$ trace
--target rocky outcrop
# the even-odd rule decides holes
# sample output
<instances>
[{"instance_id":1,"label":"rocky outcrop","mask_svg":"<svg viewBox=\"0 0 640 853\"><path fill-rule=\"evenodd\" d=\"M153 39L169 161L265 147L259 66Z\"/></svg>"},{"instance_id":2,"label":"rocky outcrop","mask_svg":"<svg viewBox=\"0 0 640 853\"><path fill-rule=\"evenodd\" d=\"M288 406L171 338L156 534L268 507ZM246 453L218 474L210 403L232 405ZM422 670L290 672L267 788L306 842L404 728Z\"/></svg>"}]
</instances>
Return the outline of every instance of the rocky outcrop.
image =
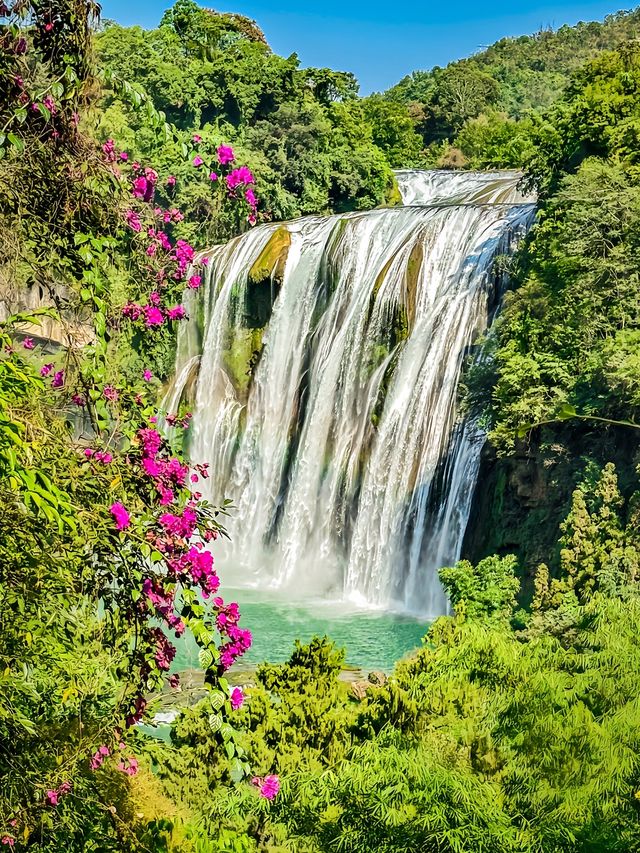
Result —
<instances>
[{"instance_id":1,"label":"rocky outcrop","mask_svg":"<svg viewBox=\"0 0 640 853\"><path fill-rule=\"evenodd\" d=\"M484 449L463 550L463 557L475 563L492 554L515 554L520 561L524 599L530 595L533 576L538 565L543 562L553 565L557 556L560 525L570 510L572 493L583 479L590 465L602 467L608 462L615 463L619 476L621 490L627 498L633 489L633 473L640 459L639 443L634 431L620 428L592 428L588 426L568 424L562 428L543 431L526 442L519 442L514 452L507 457L498 458L489 443Z\"/></svg>"},{"instance_id":2,"label":"rocky outcrop","mask_svg":"<svg viewBox=\"0 0 640 853\"><path fill-rule=\"evenodd\" d=\"M59 347L70 348L82 348L93 343L95 337L93 327L88 315L86 320L79 314L67 314L62 321L55 316L43 313L32 322L20 324L20 331L25 335L33 338L46 349L54 350ZM45 309L54 309L55 305L54 298L40 286L35 284L28 286L14 284L1 277L0 282L0 323L15 314L36 312ZM64 304L68 295L61 287L57 295Z\"/></svg>"}]
</instances>

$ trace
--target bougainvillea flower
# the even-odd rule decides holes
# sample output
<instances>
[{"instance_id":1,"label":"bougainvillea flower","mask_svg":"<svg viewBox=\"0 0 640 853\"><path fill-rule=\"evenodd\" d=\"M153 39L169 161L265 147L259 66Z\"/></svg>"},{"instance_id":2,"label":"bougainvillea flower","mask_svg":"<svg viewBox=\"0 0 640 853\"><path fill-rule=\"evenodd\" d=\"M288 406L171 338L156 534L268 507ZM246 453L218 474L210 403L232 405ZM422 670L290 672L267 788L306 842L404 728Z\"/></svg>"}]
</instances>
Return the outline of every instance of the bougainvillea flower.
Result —
<instances>
[{"instance_id":1,"label":"bougainvillea flower","mask_svg":"<svg viewBox=\"0 0 640 853\"><path fill-rule=\"evenodd\" d=\"M130 524L130 515L122 503L117 502L111 505L110 510L115 522L117 529L121 531L128 527Z\"/></svg>"},{"instance_id":2,"label":"bougainvillea flower","mask_svg":"<svg viewBox=\"0 0 640 853\"><path fill-rule=\"evenodd\" d=\"M218 161L223 165L229 164L235 160L235 155L232 148L228 146L222 145L218 147L217 152Z\"/></svg>"}]
</instances>

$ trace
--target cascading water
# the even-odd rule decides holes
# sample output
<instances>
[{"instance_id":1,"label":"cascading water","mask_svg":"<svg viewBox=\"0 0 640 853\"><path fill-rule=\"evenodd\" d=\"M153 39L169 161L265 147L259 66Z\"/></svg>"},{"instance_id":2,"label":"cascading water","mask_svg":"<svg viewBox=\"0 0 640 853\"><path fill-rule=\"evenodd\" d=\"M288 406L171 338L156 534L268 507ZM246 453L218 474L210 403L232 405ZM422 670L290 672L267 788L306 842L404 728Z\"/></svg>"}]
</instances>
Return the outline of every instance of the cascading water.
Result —
<instances>
[{"instance_id":1,"label":"cascading water","mask_svg":"<svg viewBox=\"0 0 640 853\"><path fill-rule=\"evenodd\" d=\"M291 588L296 594L339 595L362 604L389 607L432 616L445 612L446 604L436 570L459 559L483 440L476 426L459 422L456 405L460 373L470 346L487 325L496 290L495 260L510 252L534 219L534 201L518 192L516 173L399 172L397 173L405 207L326 217L310 217L279 225L262 226L201 256L207 260L206 285L190 297L189 318L180 340L175 382L166 405L173 411L184 395L192 399L191 457L210 461L212 477L204 484L213 503L229 497L236 506L228 526L232 543L225 547L225 565L238 582Z\"/></svg>"}]
</instances>

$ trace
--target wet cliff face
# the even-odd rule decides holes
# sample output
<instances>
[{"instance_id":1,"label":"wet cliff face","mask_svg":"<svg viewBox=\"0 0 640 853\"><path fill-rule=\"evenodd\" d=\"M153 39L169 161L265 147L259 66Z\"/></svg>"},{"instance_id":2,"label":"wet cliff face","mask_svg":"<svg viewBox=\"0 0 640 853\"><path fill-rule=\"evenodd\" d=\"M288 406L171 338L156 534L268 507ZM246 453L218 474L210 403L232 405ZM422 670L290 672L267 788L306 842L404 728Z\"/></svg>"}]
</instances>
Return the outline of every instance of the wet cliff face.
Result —
<instances>
[{"instance_id":1,"label":"wet cliff face","mask_svg":"<svg viewBox=\"0 0 640 853\"><path fill-rule=\"evenodd\" d=\"M517 554L521 567L524 599L529 598L534 571L542 561L553 567L558 563L560 525L569 512L573 490L583 481L590 465L602 467L608 462L616 464L622 493L628 497L633 490L633 476L640 459L640 441L633 430L617 428L584 429L583 425L566 424L562 429L541 431L520 444L511 456L499 459L489 443L484 448L468 526L463 547L463 555L474 563L492 554Z\"/></svg>"}]
</instances>

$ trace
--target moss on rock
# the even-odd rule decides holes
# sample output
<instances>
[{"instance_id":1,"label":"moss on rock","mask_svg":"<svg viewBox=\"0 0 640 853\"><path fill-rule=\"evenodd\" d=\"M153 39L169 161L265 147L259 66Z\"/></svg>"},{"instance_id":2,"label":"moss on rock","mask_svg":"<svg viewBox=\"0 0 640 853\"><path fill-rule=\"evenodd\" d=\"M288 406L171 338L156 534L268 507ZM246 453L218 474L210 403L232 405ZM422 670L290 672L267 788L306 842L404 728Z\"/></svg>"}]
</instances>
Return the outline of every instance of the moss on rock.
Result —
<instances>
[{"instance_id":1,"label":"moss on rock","mask_svg":"<svg viewBox=\"0 0 640 853\"><path fill-rule=\"evenodd\" d=\"M250 329L262 329L270 318L273 305L282 284L286 263L291 242L291 235L287 228L283 226L275 231L261 252L249 271L243 311L243 325Z\"/></svg>"},{"instance_id":2,"label":"moss on rock","mask_svg":"<svg viewBox=\"0 0 640 853\"><path fill-rule=\"evenodd\" d=\"M396 179L394 175L392 180L385 192L385 206L403 206L403 201L402 196Z\"/></svg>"},{"instance_id":3,"label":"moss on rock","mask_svg":"<svg viewBox=\"0 0 640 853\"><path fill-rule=\"evenodd\" d=\"M261 356L263 345L264 328L237 328L234 329L223 355L224 366L240 400L245 402L248 396L248 392L255 368Z\"/></svg>"}]
</instances>

